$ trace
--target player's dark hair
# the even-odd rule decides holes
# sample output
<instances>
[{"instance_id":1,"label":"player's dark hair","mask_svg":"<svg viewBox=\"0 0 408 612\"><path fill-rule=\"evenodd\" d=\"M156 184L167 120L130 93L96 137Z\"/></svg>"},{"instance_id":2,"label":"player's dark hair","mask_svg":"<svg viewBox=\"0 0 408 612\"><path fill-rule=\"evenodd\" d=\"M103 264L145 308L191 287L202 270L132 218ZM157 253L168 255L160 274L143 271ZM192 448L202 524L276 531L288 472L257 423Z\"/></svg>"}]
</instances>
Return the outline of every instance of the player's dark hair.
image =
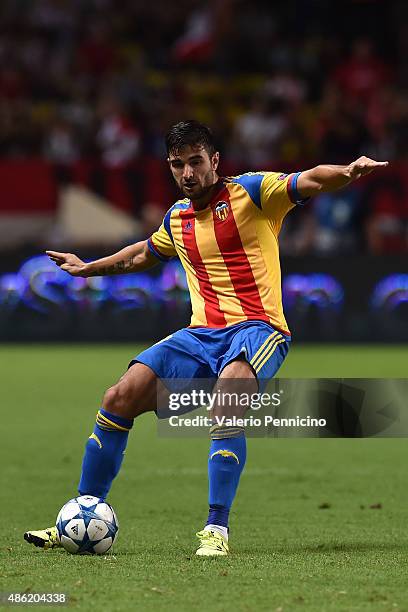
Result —
<instances>
[{"instance_id":1,"label":"player's dark hair","mask_svg":"<svg viewBox=\"0 0 408 612\"><path fill-rule=\"evenodd\" d=\"M195 120L185 120L187 121L182 121L172 126L166 135L165 139L167 154L178 154L183 147L188 146L194 147L195 146L200 145L204 147L210 157L217 151L214 138L211 130L205 125Z\"/></svg>"}]
</instances>

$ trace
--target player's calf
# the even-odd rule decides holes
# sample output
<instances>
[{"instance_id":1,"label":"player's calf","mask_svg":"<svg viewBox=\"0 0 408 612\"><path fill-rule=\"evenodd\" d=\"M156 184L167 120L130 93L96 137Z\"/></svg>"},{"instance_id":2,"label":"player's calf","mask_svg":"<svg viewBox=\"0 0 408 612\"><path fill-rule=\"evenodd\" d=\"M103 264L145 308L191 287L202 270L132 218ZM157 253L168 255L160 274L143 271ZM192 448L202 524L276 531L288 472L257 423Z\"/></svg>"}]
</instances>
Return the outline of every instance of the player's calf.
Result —
<instances>
[{"instance_id":1,"label":"player's calf","mask_svg":"<svg viewBox=\"0 0 408 612\"><path fill-rule=\"evenodd\" d=\"M201 543L196 555L203 556L223 555L228 554L228 524L230 510L238 488L240 477L246 461L246 441L244 429L239 426L221 424L221 417L227 419L222 423L227 423L232 417L241 418L245 413L247 406L240 406L239 399L241 393L253 393L257 391L258 385L251 367L244 359L237 359L226 366L221 375L214 390L217 394L218 399L213 408L212 412L213 426L210 431L211 440L208 462L209 494L209 511L207 521L203 531L196 535L200 536ZM238 398L237 403L224 402L223 398Z\"/></svg>"},{"instance_id":2,"label":"player's calf","mask_svg":"<svg viewBox=\"0 0 408 612\"><path fill-rule=\"evenodd\" d=\"M90 495L105 499L113 481L120 469L128 439L128 435L133 425L133 419L125 419L102 409L97 412L95 427L86 444L82 467L82 471L78 490L81 495Z\"/></svg>"},{"instance_id":3,"label":"player's calf","mask_svg":"<svg viewBox=\"0 0 408 612\"><path fill-rule=\"evenodd\" d=\"M128 438L135 417L142 413L153 409L155 405L156 376L152 370L143 364L135 364L125 374L116 385L106 391L103 401L103 407L97 414L95 427L87 442L83 461L81 477L78 490L81 495L90 495L105 499L113 481L120 469Z\"/></svg>"}]
</instances>

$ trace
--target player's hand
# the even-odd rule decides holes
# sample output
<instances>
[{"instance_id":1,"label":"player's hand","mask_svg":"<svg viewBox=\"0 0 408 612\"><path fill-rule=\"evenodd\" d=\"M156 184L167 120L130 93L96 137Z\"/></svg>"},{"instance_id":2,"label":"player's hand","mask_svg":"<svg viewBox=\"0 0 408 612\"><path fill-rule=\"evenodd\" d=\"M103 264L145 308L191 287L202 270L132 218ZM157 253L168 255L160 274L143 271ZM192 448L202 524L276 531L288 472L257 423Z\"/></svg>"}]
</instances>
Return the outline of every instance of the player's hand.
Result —
<instances>
[{"instance_id":1,"label":"player's hand","mask_svg":"<svg viewBox=\"0 0 408 612\"><path fill-rule=\"evenodd\" d=\"M378 168L383 168L389 165L389 161L383 161L379 162L364 156L362 156L355 161L350 164L348 168L349 175L352 180L354 180L371 173L374 170Z\"/></svg>"},{"instance_id":2,"label":"player's hand","mask_svg":"<svg viewBox=\"0 0 408 612\"><path fill-rule=\"evenodd\" d=\"M53 261L63 270L67 272L73 276L81 276L86 277L86 263L74 254L68 253L64 253L52 251L46 251L46 253L52 261Z\"/></svg>"}]
</instances>

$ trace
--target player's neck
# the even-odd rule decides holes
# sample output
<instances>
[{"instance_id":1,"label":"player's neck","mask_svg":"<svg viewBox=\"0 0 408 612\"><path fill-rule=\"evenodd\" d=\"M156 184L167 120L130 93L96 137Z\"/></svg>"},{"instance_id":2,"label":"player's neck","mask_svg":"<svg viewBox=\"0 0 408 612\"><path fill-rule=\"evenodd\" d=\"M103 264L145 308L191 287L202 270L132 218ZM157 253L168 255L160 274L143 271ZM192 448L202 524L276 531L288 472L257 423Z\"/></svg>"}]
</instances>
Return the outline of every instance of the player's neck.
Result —
<instances>
[{"instance_id":1,"label":"player's neck","mask_svg":"<svg viewBox=\"0 0 408 612\"><path fill-rule=\"evenodd\" d=\"M210 202L214 199L214 197L219 190L221 186L221 180L219 176L215 174L215 181L204 195L200 198L194 199L191 203L194 210L197 211L202 210L207 207Z\"/></svg>"}]
</instances>

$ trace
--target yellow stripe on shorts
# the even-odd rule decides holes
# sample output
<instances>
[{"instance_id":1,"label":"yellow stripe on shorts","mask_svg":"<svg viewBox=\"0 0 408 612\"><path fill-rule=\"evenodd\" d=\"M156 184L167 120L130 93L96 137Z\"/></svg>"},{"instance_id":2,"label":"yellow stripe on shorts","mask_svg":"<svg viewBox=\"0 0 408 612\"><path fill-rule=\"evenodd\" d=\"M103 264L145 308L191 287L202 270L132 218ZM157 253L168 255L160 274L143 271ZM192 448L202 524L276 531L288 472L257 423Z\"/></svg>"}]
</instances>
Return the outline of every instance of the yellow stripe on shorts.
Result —
<instances>
[{"instance_id":1,"label":"yellow stripe on shorts","mask_svg":"<svg viewBox=\"0 0 408 612\"><path fill-rule=\"evenodd\" d=\"M266 354L267 354L277 341L282 339L282 336L276 331L270 335L257 352L250 362L250 363L257 372L259 364L263 359Z\"/></svg>"},{"instance_id":2,"label":"yellow stripe on shorts","mask_svg":"<svg viewBox=\"0 0 408 612\"><path fill-rule=\"evenodd\" d=\"M255 368L255 372L258 373L265 363L268 361L275 351L278 345L285 342L285 339L281 338L283 339L277 339L274 342L272 347L269 347L269 351L265 354L263 359Z\"/></svg>"},{"instance_id":3,"label":"yellow stripe on shorts","mask_svg":"<svg viewBox=\"0 0 408 612\"><path fill-rule=\"evenodd\" d=\"M279 332L275 331L269 336L267 338L262 344L252 358L250 362L250 363L254 368L254 365L258 357L261 353L265 347L278 333Z\"/></svg>"}]
</instances>

